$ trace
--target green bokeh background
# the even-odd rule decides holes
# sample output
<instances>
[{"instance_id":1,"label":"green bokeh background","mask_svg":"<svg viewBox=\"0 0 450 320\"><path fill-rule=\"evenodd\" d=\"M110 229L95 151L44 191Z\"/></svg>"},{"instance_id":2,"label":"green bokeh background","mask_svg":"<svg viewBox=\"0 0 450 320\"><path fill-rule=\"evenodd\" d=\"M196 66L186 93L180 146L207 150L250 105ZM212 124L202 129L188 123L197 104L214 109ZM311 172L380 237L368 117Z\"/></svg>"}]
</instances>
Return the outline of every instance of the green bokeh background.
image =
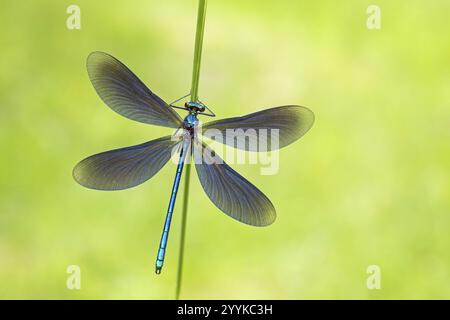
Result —
<instances>
[{"instance_id":1,"label":"green bokeh background","mask_svg":"<svg viewBox=\"0 0 450 320\"><path fill-rule=\"evenodd\" d=\"M261 176L257 165L233 165L269 196L277 210L278 220L268 228L255 228L238 223L217 210L204 193L193 170L187 231L185 269L182 298L266 299L367 298L450 298L450 138L450 46L449 1L325 0L315 1L263 0L209 1L200 84L200 96L221 118L240 115L271 106L294 104L308 105L316 114L316 124L304 138L280 152L280 171L274 176ZM91 86L84 66L89 51L104 50L124 61L149 87L168 102L190 91L197 0L66 1L20 1L2 0L0 38L0 298L53 298L74 299L111 298L170 299L174 297L180 225L180 200L176 207L166 263L162 275L154 275L154 262L176 166L170 163L148 183L122 192L100 192L82 188L70 177L73 166L84 157L105 150L140 143L170 133L169 129L147 126L118 116L102 103ZM367 6L376 3L382 10L382 30L367 30ZM72 3L81 7L81 30L66 29L66 8ZM367 266L378 265L382 272L381 290L367 290ZM80 265L82 290L66 289L68 265Z\"/></svg>"}]
</instances>

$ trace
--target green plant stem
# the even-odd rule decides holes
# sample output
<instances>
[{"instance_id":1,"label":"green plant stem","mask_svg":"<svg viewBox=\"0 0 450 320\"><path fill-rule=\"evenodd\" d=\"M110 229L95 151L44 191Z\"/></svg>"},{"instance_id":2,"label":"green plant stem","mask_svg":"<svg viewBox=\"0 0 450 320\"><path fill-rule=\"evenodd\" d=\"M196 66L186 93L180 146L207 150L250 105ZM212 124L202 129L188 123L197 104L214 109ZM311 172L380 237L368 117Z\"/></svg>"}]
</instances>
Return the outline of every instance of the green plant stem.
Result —
<instances>
[{"instance_id":1,"label":"green plant stem","mask_svg":"<svg viewBox=\"0 0 450 320\"><path fill-rule=\"evenodd\" d=\"M198 101L198 89L199 83L200 69L202 50L204 30L205 21L206 13L206 8L207 0L199 0L198 14L197 19L197 23L194 54L193 69L192 79L191 94L191 101Z\"/></svg>"},{"instance_id":2,"label":"green plant stem","mask_svg":"<svg viewBox=\"0 0 450 320\"><path fill-rule=\"evenodd\" d=\"M178 269L177 275L176 296L177 301L180 297L182 278L183 261L184 255L184 251L185 235L186 227L187 213L189 193L189 183L190 179L191 163L186 163L185 178L184 192L183 201L183 205L182 216L181 227L180 246L179 250Z\"/></svg>"},{"instance_id":3,"label":"green plant stem","mask_svg":"<svg viewBox=\"0 0 450 320\"><path fill-rule=\"evenodd\" d=\"M191 91L191 101L198 101L198 92L200 69L202 48L205 22L207 0L199 0L195 43L193 69ZM190 161L186 162L185 175L185 179L182 214L181 229L180 242L176 290L176 299L179 299L181 291L184 250L187 216L189 193L189 187L191 167Z\"/></svg>"}]
</instances>

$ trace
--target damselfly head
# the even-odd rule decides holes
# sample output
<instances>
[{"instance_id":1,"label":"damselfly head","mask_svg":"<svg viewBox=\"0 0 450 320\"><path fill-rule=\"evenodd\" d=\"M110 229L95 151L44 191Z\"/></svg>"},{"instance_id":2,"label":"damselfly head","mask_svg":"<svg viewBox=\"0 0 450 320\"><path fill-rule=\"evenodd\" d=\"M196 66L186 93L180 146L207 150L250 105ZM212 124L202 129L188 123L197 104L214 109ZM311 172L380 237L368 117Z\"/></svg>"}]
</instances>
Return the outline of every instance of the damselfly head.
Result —
<instances>
[{"instance_id":1,"label":"damselfly head","mask_svg":"<svg viewBox=\"0 0 450 320\"><path fill-rule=\"evenodd\" d=\"M192 102L186 102L184 107L190 111L195 112L204 112L205 110L205 106L200 102L194 102L190 101Z\"/></svg>"}]
</instances>

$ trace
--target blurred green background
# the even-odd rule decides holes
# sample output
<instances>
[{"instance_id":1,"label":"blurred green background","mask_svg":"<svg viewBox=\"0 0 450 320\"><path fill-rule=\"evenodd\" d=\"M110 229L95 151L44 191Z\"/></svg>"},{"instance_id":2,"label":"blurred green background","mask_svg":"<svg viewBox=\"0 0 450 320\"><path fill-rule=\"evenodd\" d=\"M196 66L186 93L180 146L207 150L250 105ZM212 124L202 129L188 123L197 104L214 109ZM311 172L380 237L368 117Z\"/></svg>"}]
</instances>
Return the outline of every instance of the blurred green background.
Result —
<instances>
[{"instance_id":1,"label":"blurred green background","mask_svg":"<svg viewBox=\"0 0 450 320\"><path fill-rule=\"evenodd\" d=\"M268 228L255 228L238 223L217 210L203 192L193 169L187 233L182 299L294 299L339 298L450 298L450 147L450 54L449 1L346 1L242 0L238 2L209 0L200 84L200 97L221 117L241 115L274 105L299 104L309 106L316 114L315 126L301 140L280 152L280 172L273 176L261 176L257 165L232 165L270 197L277 210L278 220ZM177 203L163 275L154 275L154 263L176 166L170 162L155 178L136 188L119 192L102 192L85 189L72 181L72 167L84 157L105 150L136 144L170 133L167 129L135 123L112 112L96 95L85 71L85 59L92 50L107 51L124 62L153 90L168 102L189 92L197 8L196 0L66 1L5 1L1 4L0 135L0 298L107 298L170 299L174 297L180 225L181 201ZM379 5L382 12L382 30L368 30L366 8L371 4ZM72 3L81 7L81 30L66 29L66 8ZM378 265L381 269L381 290L367 290L367 266ZM66 289L68 265L81 266L81 290Z\"/></svg>"}]
</instances>

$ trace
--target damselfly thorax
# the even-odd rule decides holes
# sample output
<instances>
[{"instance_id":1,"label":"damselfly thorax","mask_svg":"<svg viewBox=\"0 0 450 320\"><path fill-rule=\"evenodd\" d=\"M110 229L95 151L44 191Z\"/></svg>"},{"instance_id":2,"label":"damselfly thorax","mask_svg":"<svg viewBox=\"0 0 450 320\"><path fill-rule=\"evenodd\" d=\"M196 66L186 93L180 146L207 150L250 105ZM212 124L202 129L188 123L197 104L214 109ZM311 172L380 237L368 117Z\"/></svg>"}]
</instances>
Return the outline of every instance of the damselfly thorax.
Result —
<instances>
[{"instance_id":1,"label":"damselfly thorax","mask_svg":"<svg viewBox=\"0 0 450 320\"><path fill-rule=\"evenodd\" d=\"M189 113L184 119L183 123L183 127L184 129L190 131L188 132L193 132L198 126L199 125L199 121L196 113Z\"/></svg>"}]
</instances>

